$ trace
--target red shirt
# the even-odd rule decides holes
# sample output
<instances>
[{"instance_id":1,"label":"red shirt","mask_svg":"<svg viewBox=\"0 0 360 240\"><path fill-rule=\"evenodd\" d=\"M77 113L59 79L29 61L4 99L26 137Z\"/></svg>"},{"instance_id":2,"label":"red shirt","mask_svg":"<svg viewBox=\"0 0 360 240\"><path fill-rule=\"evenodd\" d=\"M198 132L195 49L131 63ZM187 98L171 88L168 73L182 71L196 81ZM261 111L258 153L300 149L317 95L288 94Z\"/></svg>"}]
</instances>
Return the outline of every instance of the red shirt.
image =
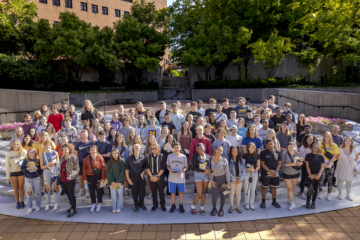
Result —
<instances>
[{"instance_id":1,"label":"red shirt","mask_svg":"<svg viewBox=\"0 0 360 240\"><path fill-rule=\"evenodd\" d=\"M60 144L56 146L55 150L58 154L59 155L59 159L61 159L62 155L63 155L62 148L61 149L62 144ZM73 145L68 143L73 149L74 152L74 146Z\"/></svg>"},{"instance_id":2,"label":"red shirt","mask_svg":"<svg viewBox=\"0 0 360 240\"><path fill-rule=\"evenodd\" d=\"M191 160L193 155L193 154L197 153L197 144L199 143L203 143L205 146L205 153L209 155L210 156L212 156L212 148L210 140L207 137L203 136L204 137L200 140L197 135L191 142L189 152L189 156Z\"/></svg>"},{"instance_id":3,"label":"red shirt","mask_svg":"<svg viewBox=\"0 0 360 240\"><path fill-rule=\"evenodd\" d=\"M61 166L61 170L60 177L61 182L69 182L67 179L66 165L67 161L67 160L63 162L62 162Z\"/></svg>"},{"instance_id":4,"label":"red shirt","mask_svg":"<svg viewBox=\"0 0 360 240\"><path fill-rule=\"evenodd\" d=\"M55 114L51 114L48 119L48 123L52 123L52 124L54 127L56 132L61 129L61 124L64 118L64 117L61 113L57 113L55 116Z\"/></svg>"}]
</instances>

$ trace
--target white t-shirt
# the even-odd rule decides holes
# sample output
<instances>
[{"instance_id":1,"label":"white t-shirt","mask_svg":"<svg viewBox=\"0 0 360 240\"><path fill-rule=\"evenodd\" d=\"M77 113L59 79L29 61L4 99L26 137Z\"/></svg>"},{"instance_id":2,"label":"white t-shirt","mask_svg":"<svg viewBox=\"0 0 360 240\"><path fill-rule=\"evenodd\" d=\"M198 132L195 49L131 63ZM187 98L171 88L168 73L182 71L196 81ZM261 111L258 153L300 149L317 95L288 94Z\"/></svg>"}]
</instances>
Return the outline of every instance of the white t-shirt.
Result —
<instances>
[{"instance_id":1,"label":"white t-shirt","mask_svg":"<svg viewBox=\"0 0 360 240\"><path fill-rule=\"evenodd\" d=\"M221 114L215 113L216 115L216 120L218 123L223 119L225 119L227 122L227 115L224 113L219 113Z\"/></svg>"},{"instance_id":2,"label":"white t-shirt","mask_svg":"<svg viewBox=\"0 0 360 240\"><path fill-rule=\"evenodd\" d=\"M263 130L262 128L258 130L258 138L259 136L262 140L266 138L266 135L269 130L269 127L267 130Z\"/></svg>"},{"instance_id":3,"label":"white t-shirt","mask_svg":"<svg viewBox=\"0 0 360 240\"><path fill-rule=\"evenodd\" d=\"M242 141L242 137L238 135L237 134L234 138L232 135L228 135L225 139L226 139L230 142L231 146L241 146Z\"/></svg>"},{"instance_id":4,"label":"white t-shirt","mask_svg":"<svg viewBox=\"0 0 360 240\"><path fill-rule=\"evenodd\" d=\"M258 126L254 124L257 128L259 132L260 129L262 129L263 125L261 124Z\"/></svg>"},{"instance_id":5,"label":"white t-shirt","mask_svg":"<svg viewBox=\"0 0 360 240\"><path fill-rule=\"evenodd\" d=\"M179 173L181 171L186 167L187 167L187 159L185 155L180 153L179 157L178 155L177 157L174 153L168 155L166 164L169 165L169 166L171 170L175 170ZM185 172L183 172L183 173L175 175L169 173L169 177L168 181L174 183L186 183Z\"/></svg>"}]
</instances>

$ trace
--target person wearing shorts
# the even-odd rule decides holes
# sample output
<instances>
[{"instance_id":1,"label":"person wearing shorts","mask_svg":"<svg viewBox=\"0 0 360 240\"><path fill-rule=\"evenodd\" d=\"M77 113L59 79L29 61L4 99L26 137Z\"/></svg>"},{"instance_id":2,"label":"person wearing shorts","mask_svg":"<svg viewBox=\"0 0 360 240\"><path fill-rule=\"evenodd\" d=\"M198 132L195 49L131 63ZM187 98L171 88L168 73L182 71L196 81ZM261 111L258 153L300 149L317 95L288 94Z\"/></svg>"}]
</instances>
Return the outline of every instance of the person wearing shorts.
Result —
<instances>
[{"instance_id":1,"label":"person wearing shorts","mask_svg":"<svg viewBox=\"0 0 360 240\"><path fill-rule=\"evenodd\" d=\"M271 191L273 200L272 204L277 208L282 207L276 201L276 187L279 187L279 175L278 173L280 169L281 165L281 154L279 150L274 149L274 144L273 140L269 139L266 142L267 149L263 150L260 154L261 166L261 171L262 193L262 202L260 206L262 208L266 208L266 204L265 202L267 190L271 185Z\"/></svg>"}]
</instances>

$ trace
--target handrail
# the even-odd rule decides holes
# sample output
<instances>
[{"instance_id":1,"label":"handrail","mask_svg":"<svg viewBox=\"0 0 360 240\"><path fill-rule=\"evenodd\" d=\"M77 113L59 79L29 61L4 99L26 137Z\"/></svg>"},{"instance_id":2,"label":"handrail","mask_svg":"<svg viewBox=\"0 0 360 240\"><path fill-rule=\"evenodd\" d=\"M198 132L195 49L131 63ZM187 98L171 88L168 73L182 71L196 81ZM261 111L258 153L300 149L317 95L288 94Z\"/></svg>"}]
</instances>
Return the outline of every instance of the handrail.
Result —
<instances>
[{"instance_id":1,"label":"handrail","mask_svg":"<svg viewBox=\"0 0 360 240\"><path fill-rule=\"evenodd\" d=\"M38 109L37 109L30 111L23 111L9 112L0 112L0 114L6 114L21 113L28 113L36 111L40 109L39 107ZM67 101L69 101L69 99L66 99L58 101L55 103L50 104L50 105L55 104L58 102Z\"/></svg>"},{"instance_id":2,"label":"handrail","mask_svg":"<svg viewBox=\"0 0 360 240\"><path fill-rule=\"evenodd\" d=\"M108 105L105 105L106 100L107 102L110 100L106 99L101 99L103 100L100 100L92 105L94 106L98 103L103 101L104 103L104 105L99 108L100 110L103 106L104 108L104 117L106 114L106 106Z\"/></svg>"},{"instance_id":3,"label":"handrail","mask_svg":"<svg viewBox=\"0 0 360 240\"><path fill-rule=\"evenodd\" d=\"M340 107L345 108L345 107L354 109L360 111L360 109L358 108L357 108L350 106L338 106L334 105L336 106L332 105L316 105L309 103L296 99L282 95L279 95L280 98L283 97L296 101L297 101L298 104L299 102L315 107L321 108L322 107Z\"/></svg>"}]
</instances>

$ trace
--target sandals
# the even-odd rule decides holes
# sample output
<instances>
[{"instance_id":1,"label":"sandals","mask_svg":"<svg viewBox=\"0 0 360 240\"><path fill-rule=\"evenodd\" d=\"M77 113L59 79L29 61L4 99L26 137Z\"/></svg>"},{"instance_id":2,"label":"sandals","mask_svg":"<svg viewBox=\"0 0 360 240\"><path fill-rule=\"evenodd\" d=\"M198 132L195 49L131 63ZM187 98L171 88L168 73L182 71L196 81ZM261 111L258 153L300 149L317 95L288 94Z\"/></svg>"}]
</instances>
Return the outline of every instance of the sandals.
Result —
<instances>
[{"instance_id":1,"label":"sandals","mask_svg":"<svg viewBox=\"0 0 360 240\"><path fill-rule=\"evenodd\" d=\"M242 213L242 210L239 208L237 208L237 212L240 213Z\"/></svg>"},{"instance_id":2,"label":"sandals","mask_svg":"<svg viewBox=\"0 0 360 240\"><path fill-rule=\"evenodd\" d=\"M233 207L230 207L228 211L229 213L233 213Z\"/></svg>"}]
</instances>

